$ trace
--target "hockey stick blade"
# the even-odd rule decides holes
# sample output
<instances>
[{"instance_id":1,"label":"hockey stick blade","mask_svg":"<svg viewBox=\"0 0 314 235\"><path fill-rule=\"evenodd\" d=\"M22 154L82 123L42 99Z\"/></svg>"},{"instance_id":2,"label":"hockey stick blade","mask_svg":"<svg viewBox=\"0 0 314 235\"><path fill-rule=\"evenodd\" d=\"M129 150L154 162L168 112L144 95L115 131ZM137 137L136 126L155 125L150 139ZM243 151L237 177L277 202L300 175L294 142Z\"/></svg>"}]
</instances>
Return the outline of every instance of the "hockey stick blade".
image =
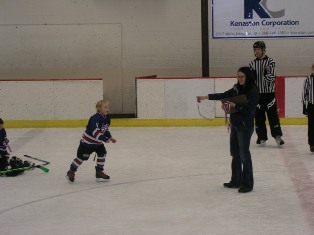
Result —
<instances>
[{"instance_id":1,"label":"hockey stick blade","mask_svg":"<svg viewBox=\"0 0 314 235\"><path fill-rule=\"evenodd\" d=\"M47 173L49 172L49 169L41 165L37 165L33 167L35 167L38 168L43 171Z\"/></svg>"}]
</instances>

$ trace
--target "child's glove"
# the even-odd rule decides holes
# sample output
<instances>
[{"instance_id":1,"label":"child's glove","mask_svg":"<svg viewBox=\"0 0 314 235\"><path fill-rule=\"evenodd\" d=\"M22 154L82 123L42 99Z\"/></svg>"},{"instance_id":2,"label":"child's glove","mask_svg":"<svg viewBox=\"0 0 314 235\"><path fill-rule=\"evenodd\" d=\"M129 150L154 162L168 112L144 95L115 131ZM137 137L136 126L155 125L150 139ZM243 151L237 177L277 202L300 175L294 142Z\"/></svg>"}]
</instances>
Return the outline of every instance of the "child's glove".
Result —
<instances>
[{"instance_id":1,"label":"child's glove","mask_svg":"<svg viewBox=\"0 0 314 235\"><path fill-rule=\"evenodd\" d=\"M115 139L111 137L109 140L113 143L116 143L117 142L116 139Z\"/></svg>"}]
</instances>

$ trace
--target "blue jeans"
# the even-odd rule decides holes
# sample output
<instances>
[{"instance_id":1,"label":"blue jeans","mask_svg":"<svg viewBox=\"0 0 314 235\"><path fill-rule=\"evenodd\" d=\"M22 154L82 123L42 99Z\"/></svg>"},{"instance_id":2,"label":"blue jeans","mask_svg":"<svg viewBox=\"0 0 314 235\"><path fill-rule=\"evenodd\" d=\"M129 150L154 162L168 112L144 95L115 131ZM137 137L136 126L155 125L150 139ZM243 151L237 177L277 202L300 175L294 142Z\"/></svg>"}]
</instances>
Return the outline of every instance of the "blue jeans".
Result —
<instances>
[{"instance_id":1,"label":"blue jeans","mask_svg":"<svg viewBox=\"0 0 314 235\"><path fill-rule=\"evenodd\" d=\"M246 188L252 190L254 185L253 170L250 149L249 151L251 137L254 130L254 126L247 126L243 125L235 126L234 125L231 127L230 140L230 152L232 157L231 170L232 170L231 183L236 186Z\"/></svg>"}]
</instances>

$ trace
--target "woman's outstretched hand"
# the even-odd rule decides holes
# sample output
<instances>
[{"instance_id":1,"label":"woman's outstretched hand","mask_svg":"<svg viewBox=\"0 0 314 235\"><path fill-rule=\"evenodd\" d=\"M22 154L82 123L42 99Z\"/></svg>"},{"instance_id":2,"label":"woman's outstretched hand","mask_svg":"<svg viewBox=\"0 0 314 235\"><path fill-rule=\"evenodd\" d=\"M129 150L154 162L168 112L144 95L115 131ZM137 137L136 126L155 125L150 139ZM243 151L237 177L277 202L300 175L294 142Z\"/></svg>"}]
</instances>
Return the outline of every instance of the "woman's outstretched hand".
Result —
<instances>
[{"instance_id":1,"label":"woman's outstretched hand","mask_svg":"<svg viewBox=\"0 0 314 235\"><path fill-rule=\"evenodd\" d=\"M208 96L196 96L197 102L199 103L203 100L209 99L208 98Z\"/></svg>"}]
</instances>

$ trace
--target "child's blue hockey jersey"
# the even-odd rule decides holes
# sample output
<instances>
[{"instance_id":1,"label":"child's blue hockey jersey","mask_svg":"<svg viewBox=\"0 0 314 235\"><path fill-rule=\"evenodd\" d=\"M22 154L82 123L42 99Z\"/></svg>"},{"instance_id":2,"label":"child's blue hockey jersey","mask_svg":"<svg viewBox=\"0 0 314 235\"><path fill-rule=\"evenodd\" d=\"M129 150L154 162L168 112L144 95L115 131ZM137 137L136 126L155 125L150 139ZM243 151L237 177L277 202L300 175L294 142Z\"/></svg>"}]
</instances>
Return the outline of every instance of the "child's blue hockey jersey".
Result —
<instances>
[{"instance_id":1,"label":"child's blue hockey jersey","mask_svg":"<svg viewBox=\"0 0 314 235\"><path fill-rule=\"evenodd\" d=\"M99 113L97 113L90 117L90 118L87 126L85 131L82 136L81 143L88 147L96 147L102 144L102 142L107 142L111 137L111 135L108 128L109 128L110 124L110 119L109 115L104 116Z\"/></svg>"}]
</instances>

